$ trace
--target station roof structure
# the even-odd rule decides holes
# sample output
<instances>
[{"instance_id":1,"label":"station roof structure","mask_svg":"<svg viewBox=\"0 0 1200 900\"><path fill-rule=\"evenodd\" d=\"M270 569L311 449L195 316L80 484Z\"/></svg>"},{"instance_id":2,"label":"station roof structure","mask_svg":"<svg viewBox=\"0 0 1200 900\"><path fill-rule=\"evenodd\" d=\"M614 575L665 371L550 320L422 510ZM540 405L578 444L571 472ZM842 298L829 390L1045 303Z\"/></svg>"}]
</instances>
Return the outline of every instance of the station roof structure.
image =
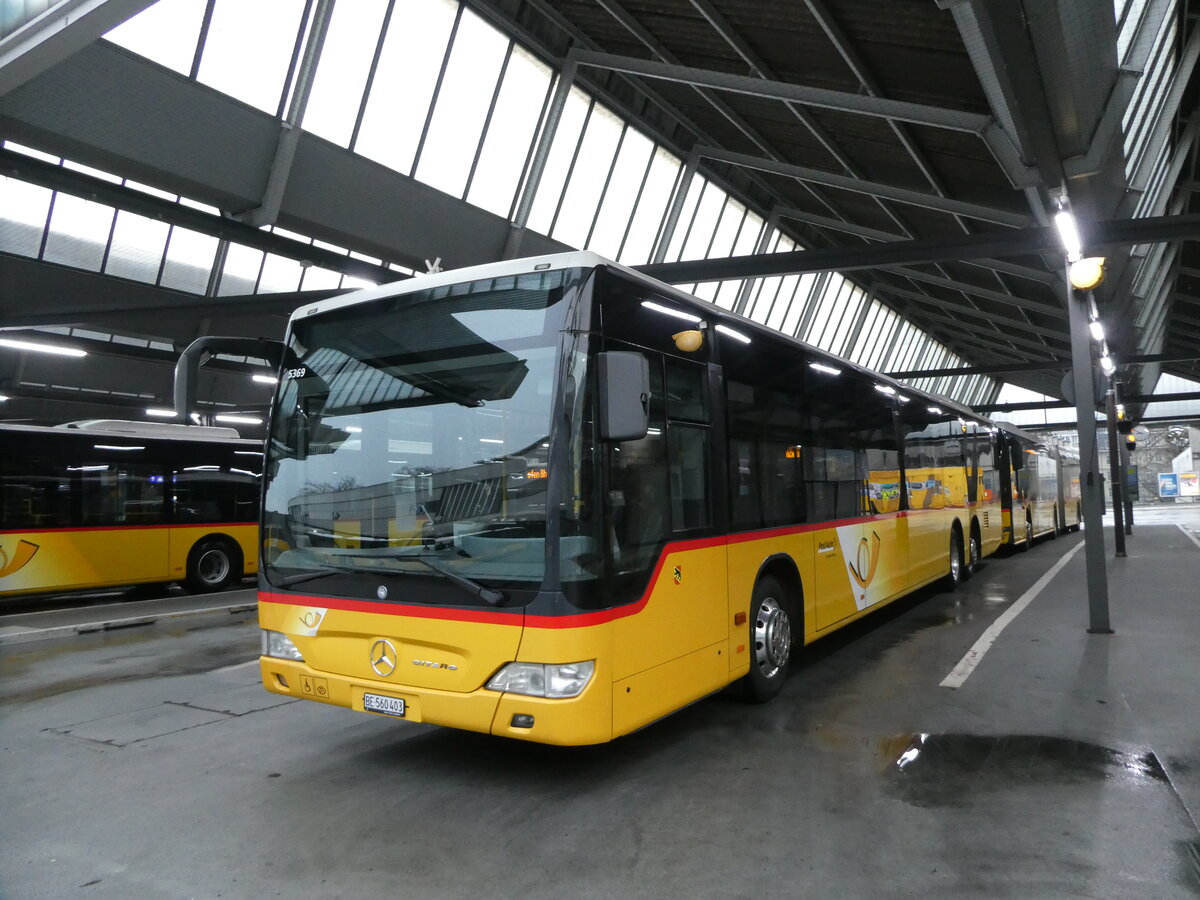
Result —
<instances>
[{"instance_id":1,"label":"station roof structure","mask_svg":"<svg viewBox=\"0 0 1200 900\"><path fill-rule=\"evenodd\" d=\"M181 348L204 333L279 337L288 313L305 300L422 271L585 246L844 356L980 407L994 402L1004 381L1055 397L1070 363L1063 250L1052 219L1061 208L1075 214L1086 254L1106 257L1107 276L1093 298L1127 394L1150 393L1162 373L1200 381L1200 206L1197 0L802 0L786 5L763 0L279 0L66 0L24 4L0 25L0 303L0 338L64 343L89 352L79 363L0 345L0 418L47 424L81 418L139 416L145 406L170 406L170 373ZM213 413L262 410L266 389L245 377L262 366L253 359L223 359L208 367Z\"/></svg>"}]
</instances>

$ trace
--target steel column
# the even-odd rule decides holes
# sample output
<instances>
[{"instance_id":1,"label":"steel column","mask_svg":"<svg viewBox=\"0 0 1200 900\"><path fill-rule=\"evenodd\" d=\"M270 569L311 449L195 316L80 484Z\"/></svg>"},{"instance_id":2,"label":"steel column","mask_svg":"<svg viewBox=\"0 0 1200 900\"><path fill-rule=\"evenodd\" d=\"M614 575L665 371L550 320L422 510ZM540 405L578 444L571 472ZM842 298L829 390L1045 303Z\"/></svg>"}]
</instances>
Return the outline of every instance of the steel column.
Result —
<instances>
[{"instance_id":1,"label":"steel column","mask_svg":"<svg viewBox=\"0 0 1200 900\"><path fill-rule=\"evenodd\" d=\"M1121 466L1119 456L1115 398L1114 389L1110 380L1105 400L1109 463L1114 521L1115 557L1126 557L1125 536L1123 519L1124 505L1123 501L1124 487L1124 480L1121 476Z\"/></svg>"},{"instance_id":2,"label":"steel column","mask_svg":"<svg viewBox=\"0 0 1200 900\"><path fill-rule=\"evenodd\" d=\"M1089 310L1085 293L1075 291L1070 284L1069 274L1064 271L1064 283L1069 311L1072 360L1072 376L1075 394L1075 407L1078 426L1081 471L1080 475L1081 495L1085 532L1086 573L1089 610L1089 634L1111 634L1102 514L1103 500L1098 460L1095 420L1096 402L1091 355L1091 338L1088 326Z\"/></svg>"}]
</instances>

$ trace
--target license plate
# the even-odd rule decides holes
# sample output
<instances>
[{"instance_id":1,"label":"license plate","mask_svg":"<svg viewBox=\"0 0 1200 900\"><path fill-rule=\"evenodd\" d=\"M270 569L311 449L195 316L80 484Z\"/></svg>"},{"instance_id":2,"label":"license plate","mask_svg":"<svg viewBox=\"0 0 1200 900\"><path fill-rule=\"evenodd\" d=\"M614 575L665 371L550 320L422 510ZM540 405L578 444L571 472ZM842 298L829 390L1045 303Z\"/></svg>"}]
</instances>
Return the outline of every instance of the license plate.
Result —
<instances>
[{"instance_id":1,"label":"license plate","mask_svg":"<svg viewBox=\"0 0 1200 900\"><path fill-rule=\"evenodd\" d=\"M406 704L405 699L369 693L363 693L363 704L364 710L399 717L404 717L406 713Z\"/></svg>"}]
</instances>

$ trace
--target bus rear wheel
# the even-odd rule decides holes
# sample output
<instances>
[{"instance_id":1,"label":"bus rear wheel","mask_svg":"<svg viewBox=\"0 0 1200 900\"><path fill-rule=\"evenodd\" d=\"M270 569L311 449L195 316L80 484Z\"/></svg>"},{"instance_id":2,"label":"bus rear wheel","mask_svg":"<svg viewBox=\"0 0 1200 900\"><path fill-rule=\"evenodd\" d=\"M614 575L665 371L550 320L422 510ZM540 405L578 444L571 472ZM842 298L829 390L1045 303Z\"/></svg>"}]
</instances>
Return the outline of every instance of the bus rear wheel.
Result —
<instances>
[{"instance_id":1,"label":"bus rear wheel","mask_svg":"<svg viewBox=\"0 0 1200 900\"><path fill-rule=\"evenodd\" d=\"M751 655L750 670L743 682L743 692L748 701L760 703L765 702L776 696L783 687L792 653L793 638L791 617L789 613L790 601L778 580L769 574L759 580L753 595L749 619L749 635Z\"/></svg>"},{"instance_id":2,"label":"bus rear wheel","mask_svg":"<svg viewBox=\"0 0 1200 900\"><path fill-rule=\"evenodd\" d=\"M964 560L964 552L962 535L958 528L954 528L950 535L949 572L946 578L946 585L951 590L956 590L963 584L967 577L966 566Z\"/></svg>"},{"instance_id":3,"label":"bus rear wheel","mask_svg":"<svg viewBox=\"0 0 1200 900\"><path fill-rule=\"evenodd\" d=\"M185 585L194 592L220 591L240 575L240 557L236 550L227 542L218 538L211 538L200 541L192 549L188 558Z\"/></svg>"},{"instance_id":4,"label":"bus rear wheel","mask_svg":"<svg viewBox=\"0 0 1200 900\"><path fill-rule=\"evenodd\" d=\"M972 527L968 547L965 571L964 574L964 580L972 577L977 570L981 560L981 545L979 533L976 527Z\"/></svg>"}]
</instances>

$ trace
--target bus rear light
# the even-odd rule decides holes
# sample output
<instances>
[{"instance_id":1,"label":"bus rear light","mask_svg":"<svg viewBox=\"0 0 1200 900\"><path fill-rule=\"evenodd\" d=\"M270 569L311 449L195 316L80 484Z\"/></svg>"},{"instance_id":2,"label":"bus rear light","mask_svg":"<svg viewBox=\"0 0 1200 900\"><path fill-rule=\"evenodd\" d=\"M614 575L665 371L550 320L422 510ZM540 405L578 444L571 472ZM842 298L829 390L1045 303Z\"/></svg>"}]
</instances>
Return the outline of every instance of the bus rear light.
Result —
<instances>
[{"instance_id":1,"label":"bus rear light","mask_svg":"<svg viewBox=\"0 0 1200 900\"><path fill-rule=\"evenodd\" d=\"M486 686L489 690L558 699L578 696L589 682L594 672L594 660L565 664L542 664L523 662L507 663L490 679Z\"/></svg>"},{"instance_id":2,"label":"bus rear light","mask_svg":"<svg viewBox=\"0 0 1200 900\"><path fill-rule=\"evenodd\" d=\"M261 633L261 656L304 662L303 657L291 639L284 634L279 632L263 629Z\"/></svg>"}]
</instances>

